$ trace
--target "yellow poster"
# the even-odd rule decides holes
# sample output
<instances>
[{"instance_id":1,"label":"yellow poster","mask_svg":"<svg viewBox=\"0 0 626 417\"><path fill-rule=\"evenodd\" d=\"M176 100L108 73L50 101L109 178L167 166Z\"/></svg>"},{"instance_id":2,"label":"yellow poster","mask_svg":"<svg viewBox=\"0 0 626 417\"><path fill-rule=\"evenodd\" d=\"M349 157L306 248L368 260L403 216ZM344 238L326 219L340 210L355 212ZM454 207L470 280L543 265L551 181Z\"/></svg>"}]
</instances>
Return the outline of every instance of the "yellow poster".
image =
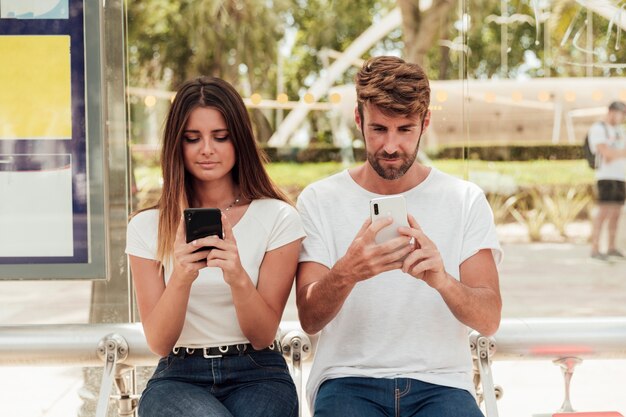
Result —
<instances>
[{"instance_id":1,"label":"yellow poster","mask_svg":"<svg viewBox=\"0 0 626 417\"><path fill-rule=\"evenodd\" d=\"M0 67L0 140L33 139L72 139L70 43L70 36L50 36L0 36L0 55L3 63Z\"/></svg>"}]
</instances>

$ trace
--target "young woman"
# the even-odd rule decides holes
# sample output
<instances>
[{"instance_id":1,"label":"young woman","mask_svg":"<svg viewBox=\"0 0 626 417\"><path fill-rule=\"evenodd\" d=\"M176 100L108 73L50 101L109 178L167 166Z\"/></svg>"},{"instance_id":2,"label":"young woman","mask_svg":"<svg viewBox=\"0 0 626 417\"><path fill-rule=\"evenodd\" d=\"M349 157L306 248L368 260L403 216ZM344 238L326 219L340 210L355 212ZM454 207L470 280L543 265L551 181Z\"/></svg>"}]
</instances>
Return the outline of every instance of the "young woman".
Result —
<instances>
[{"instance_id":1,"label":"young woman","mask_svg":"<svg viewBox=\"0 0 626 417\"><path fill-rule=\"evenodd\" d=\"M161 156L163 179L162 195L155 207L138 213L128 223L127 246L140 314L150 349L162 357L140 400L139 415L143 417L166 416L246 416L298 416L298 402L296 390L275 338L296 270L301 241L305 235L298 214L285 196L269 179L253 136L250 120L242 99L230 84L218 78L202 77L186 82L178 91L167 117ZM222 209L223 239L213 236L186 243L183 210L189 207L209 207ZM215 249L196 251L205 246Z\"/></svg>"}]
</instances>

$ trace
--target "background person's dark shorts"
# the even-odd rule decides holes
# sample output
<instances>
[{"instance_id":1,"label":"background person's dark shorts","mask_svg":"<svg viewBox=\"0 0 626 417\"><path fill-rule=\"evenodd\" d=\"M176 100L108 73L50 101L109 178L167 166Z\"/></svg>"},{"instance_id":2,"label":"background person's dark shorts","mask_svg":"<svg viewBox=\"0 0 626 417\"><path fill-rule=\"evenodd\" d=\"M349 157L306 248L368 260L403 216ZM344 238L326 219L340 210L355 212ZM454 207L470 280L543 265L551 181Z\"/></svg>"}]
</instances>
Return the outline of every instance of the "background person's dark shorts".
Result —
<instances>
[{"instance_id":1,"label":"background person's dark shorts","mask_svg":"<svg viewBox=\"0 0 626 417\"><path fill-rule=\"evenodd\" d=\"M614 180L598 180L597 184L598 192L598 202L613 203L624 204L626 197L626 182L622 181Z\"/></svg>"}]
</instances>

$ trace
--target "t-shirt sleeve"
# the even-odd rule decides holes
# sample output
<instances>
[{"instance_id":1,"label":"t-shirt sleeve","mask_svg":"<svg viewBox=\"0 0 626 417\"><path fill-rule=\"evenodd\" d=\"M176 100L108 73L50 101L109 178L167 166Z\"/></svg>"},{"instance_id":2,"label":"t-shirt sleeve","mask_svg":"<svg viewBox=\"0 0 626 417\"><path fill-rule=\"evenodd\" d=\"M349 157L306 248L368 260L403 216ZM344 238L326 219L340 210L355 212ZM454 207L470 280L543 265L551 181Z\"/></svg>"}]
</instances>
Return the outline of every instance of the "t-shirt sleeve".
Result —
<instances>
[{"instance_id":1,"label":"t-shirt sleeve","mask_svg":"<svg viewBox=\"0 0 626 417\"><path fill-rule=\"evenodd\" d=\"M473 200L469 207L469 211L464 230L464 236L461 257L461 263L463 262L483 249L491 249L496 264L500 263L504 254L498 240L492 211L483 192L477 191Z\"/></svg>"},{"instance_id":2,"label":"t-shirt sleeve","mask_svg":"<svg viewBox=\"0 0 626 417\"><path fill-rule=\"evenodd\" d=\"M147 212L141 212L133 217L130 221L127 228L126 247L125 252L130 255L148 259L156 260L156 256L157 250L156 245L157 241L156 236L158 233L157 224L153 224L150 220L151 213Z\"/></svg>"},{"instance_id":3,"label":"t-shirt sleeve","mask_svg":"<svg viewBox=\"0 0 626 417\"><path fill-rule=\"evenodd\" d=\"M604 143L608 142L607 132L605 127L602 123L598 122L592 125L590 129L588 134L589 144L590 150L594 153L596 153L597 146Z\"/></svg>"},{"instance_id":4,"label":"t-shirt sleeve","mask_svg":"<svg viewBox=\"0 0 626 417\"><path fill-rule=\"evenodd\" d=\"M299 215L295 208L288 204L282 202L278 209L278 214L275 220L273 229L271 231L267 249L269 251L278 248L303 237L306 235Z\"/></svg>"},{"instance_id":5,"label":"t-shirt sleeve","mask_svg":"<svg viewBox=\"0 0 626 417\"><path fill-rule=\"evenodd\" d=\"M324 231L322 215L316 201L316 195L312 189L305 189L300 195L297 202L297 208L300 213L304 227L307 236L304 240L300 254L299 262L316 262L332 269L331 259L327 241L324 237Z\"/></svg>"}]
</instances>

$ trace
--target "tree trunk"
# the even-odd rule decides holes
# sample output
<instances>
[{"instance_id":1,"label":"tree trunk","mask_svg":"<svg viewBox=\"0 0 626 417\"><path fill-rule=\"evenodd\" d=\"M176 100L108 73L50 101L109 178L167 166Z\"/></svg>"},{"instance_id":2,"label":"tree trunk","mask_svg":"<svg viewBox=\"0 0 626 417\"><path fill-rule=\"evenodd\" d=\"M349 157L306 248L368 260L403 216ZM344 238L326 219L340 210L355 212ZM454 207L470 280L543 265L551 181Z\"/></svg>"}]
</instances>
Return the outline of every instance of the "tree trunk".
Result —
<instances>
[{"instance_id":1,"label":"tree trunk","mask_svg":"<svg viewBox=\"0 0 626 417\"><path fill-rule=\"evenodd\" d=\"M447 14L457 2L457 0L433 0L431 7L421 12L419 6L419 0L397 0L402 13L402 23L404 46L404 58L406 61L416 63L422 66L426 63L426 54L436 40L442 26L442 22Z\"/></svg>"}]
</instances>

